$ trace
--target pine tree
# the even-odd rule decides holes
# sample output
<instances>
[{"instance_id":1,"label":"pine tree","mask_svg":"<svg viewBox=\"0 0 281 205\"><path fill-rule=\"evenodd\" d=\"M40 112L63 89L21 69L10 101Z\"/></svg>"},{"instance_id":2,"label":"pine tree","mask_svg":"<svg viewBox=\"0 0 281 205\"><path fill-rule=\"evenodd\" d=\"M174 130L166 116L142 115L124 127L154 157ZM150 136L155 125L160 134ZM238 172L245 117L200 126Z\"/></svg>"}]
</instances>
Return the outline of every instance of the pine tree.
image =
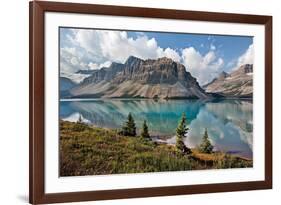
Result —
<instances>
[{"instance_id":1,"label":"pine tree","mask_svg":"<svg viewBox=\"0 0 281 205\"><path fill-rule=\"evenodd\" d=\"M84 131L87 127L88 126L84 123L81 115L79 115L79 117L73 128L74 131Z\"/></svg>"},{"instance_id":2,"label":"pine tree","mask_svg":"<svg viewBox=\"0 0 281 205\"><path fill-rule=\"evenodd\" d=\"M83 123L82 116L80 114L77 122L79 123Z\"/></svg>"},{"instance_id":3,"label":"pine tree","mask_svg":"<svg viewBox=\"0 0 281 205\"><path fill-rule=\"evenodd\" d=\"M191 150L185 145L183 140L185 136L188 132L189 128L186 125L186 120L187 122L186 118L185 113L183 113L180 121L176 130L176 148L180 151L184 153L191 153Z\"/></svg>"},{"instance_id":4,"label":"pine tree","mask_svg":"<svg viewBox=\"0 0 281 205\"><path fill-rule=\"evenodd\" d=\"M122 128L122 134L126 136L136 136L136 126L133 118L130 112L128 115L128 116L127 120Z\"/></svg>"},{"instance_id":5,"label":"pine tree","mask_svg":"<svg viewBox=\"0 0 281 205\"><path fill-rule=\"evenodd\" d=\"M142 129L141 133L141 137L150 139L150 136L148 131L148 127L146 123L146 120L144 120Z\"/></svg>"},{"instance_id":6,"label":"pine tree","mask_svg":"<svg viewBox=\"0 0 281 205\"><path fill-rule=\"evenodd\" d=\"M213 149L214 148L209 139L208 132L207 133L207 129L206 127L205 131L202 141L202 142L199 147L199 151L203 153L212 153Z\"/></svg>"}]
</instances>

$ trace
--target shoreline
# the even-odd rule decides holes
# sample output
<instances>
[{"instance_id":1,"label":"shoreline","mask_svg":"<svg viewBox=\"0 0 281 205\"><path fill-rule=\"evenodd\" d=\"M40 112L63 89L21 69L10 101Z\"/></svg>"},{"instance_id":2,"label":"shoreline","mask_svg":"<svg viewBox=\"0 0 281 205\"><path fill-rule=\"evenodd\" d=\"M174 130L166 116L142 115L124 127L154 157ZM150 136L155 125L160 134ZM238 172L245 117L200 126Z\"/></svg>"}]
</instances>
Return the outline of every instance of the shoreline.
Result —
<instances>
[{"instance_id":1,"label":"shoreline","mask_svg":"<svg viewBox=\"0 0 281 205\"><path fill-rule=\"evenodd\" d=\"M212 152L214 153L212 154L221 153L228 154L235 157L238 157L244 160L251 161L254 159L249 157L248 157L235 153L234 154L230 152L236 151L234 150L225 151L221 150L216 150ZM157 143L162 144L173 146L175 146L175 143L170 143L166 141L168 140L164 140L159 138L157 140L157 135L156 137L152 135L151 138L153 139L151 140ZM191 146L190 148L194 150L198 149L197 148L196 146ZM171 136L173 137L167 138L170 139L174 137L176 136Z\"/></svg>"},{"instance_id":2,"label":"shoreline","mask_svg":"<svg viewBox=\"0 0 281 205\"><path fill-rule=\"evenodd\" d=\"M221 152L213 152L209 154L199 152L197 148L192 148L192 153L188 154L179 152L174 145L159 143L138 136L132 137L122 135L116 130L93 127L86 124L64 121L60 120L60 141L59 145L60 149L60 176L73 176L96 175L112 174L157 172L198 170L213 169L242 168L248 168L253 167L253 161L239 157L234 155Z\"/></svg>"},{"instance_id":3,"label":"shoreline","mask_svg":"<svg viewBox=\"0 0 281 205\"><path fill-rule=\"evenodd\" d=\"M150 133L150 137L153 142L160 144L162 144L174 146L175 144L176 143L166 142L173 138L175 138L175 135L168 135L162 136L158 134L151 132ZM253 160L253 158L245 156L235 153L230 153L232 152L236 152L236 150L230 150L226 151L222 150L216 150L213 152L224 153L234 156L239 157L242 159L248 160L249 161ZM95 126L94 124L90 124L86 123L89 127L100 129L108 130L109 131L113 131L118 130L118 128L102 127ZM76 122L60 119L60 121L75 123L77 123ZM196 149L196 146L190 146L191 149Z\"/></svg>"},{"instance_id":4,"label":"shoreline","mask_svg":"<svg viewBox=\"0 0 281 205\"><path fill-rule=\"evenodd\" d=\"M175 138L175 135L168 135L162 136L158 134L151 132L150 133L150 137L152 141L158 143L158 144L162 144L174 146L176 144L174 143L168 142L170 139ZM233 156L239 157L242 159L248 160L249 161L254 160L250 157L245 156L235 153L230 153L232 152L236 152L236 150L230 150L226 151L220 150L216 150L213 152L222 153L226 153ZM89 124L85 123L89 126L95 128L107 130L109 131L118 130L118 128L103 127L99 127L92 124ZM62 121L76 123L72 121L66 121L68 120L59 119ZM196 146L190 146L191 149L196 149Z\"/></svg>"}]
</instances>

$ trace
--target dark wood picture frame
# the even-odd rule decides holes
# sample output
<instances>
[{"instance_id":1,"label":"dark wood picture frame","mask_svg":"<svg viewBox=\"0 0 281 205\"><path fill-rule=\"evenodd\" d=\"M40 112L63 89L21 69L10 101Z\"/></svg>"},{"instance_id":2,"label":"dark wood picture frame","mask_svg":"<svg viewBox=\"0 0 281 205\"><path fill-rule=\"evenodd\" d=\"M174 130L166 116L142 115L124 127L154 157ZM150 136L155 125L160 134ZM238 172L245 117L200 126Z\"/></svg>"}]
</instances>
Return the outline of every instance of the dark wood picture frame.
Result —
<instances>
[{"instance_id":1,"label":"dark wood picture frame","mask_svg":"<svg viewBox=\"0 0 281 205\"><path fill-rule=\"evenodd\" d=\"M29 7L30 11L30 36L29 34L30 50L29 58L30 64L30 96L29 100L30 130L29 158L30 162L29 169L29 202L35 204L48 203L67 202L97 200L146 197L203 193L234 191L264 189L268 189L272 188L272 16L248 15L204 12L147 8L126 7L85 4L50 2L35 1L30 3ZM44 188L44 107L45 109L44 101L45 97L44 86L44 16L45 12L63 12L72 13L95 14L133 17L192 20L202 21L217 22L243 23L265 25L265 134L265 143L264 147L265 151L265 181L259 181L194 185L143 188L79 192L46 194Z\"/></svg>"}]
</instances>

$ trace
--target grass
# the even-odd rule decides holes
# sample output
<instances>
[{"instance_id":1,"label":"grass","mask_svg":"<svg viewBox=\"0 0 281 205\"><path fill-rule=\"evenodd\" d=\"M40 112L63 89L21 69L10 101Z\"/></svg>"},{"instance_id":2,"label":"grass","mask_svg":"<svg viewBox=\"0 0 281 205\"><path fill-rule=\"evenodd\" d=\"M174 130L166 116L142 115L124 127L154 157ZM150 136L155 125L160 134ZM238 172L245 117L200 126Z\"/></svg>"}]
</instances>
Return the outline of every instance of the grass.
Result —
<instances>
[{"instance_id":1,"label":"grass","mask_svg":"<svg viewBox=\"0 0 281 205\"><path fill-rule=\"evenodd\" d=\"M252 160L248 160L218 152L210 154L199 153L198 149L192 149L192 154L187 155L178 152L174 145L161 144L139 137L129 137L120 135L117 130L98 128L79 123L60 121L60 176L72 176L95 175L117 174L128 173L137 173L154 172L173 171L196 170L207 169L230 168L252 167Z\"/></svg>"}]
</instances>

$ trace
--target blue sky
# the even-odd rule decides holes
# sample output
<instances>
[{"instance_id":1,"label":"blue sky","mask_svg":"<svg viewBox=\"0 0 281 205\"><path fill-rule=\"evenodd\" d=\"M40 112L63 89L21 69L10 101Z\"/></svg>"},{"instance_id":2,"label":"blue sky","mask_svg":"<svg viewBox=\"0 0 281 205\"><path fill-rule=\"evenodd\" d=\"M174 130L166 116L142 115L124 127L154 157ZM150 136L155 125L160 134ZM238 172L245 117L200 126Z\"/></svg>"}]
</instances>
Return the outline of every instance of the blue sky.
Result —
<instances>
[{"instance_id":1,"label":"blue sky","mask_svg":"<svg viewBox=\"0 0 281 205\"><path fill-rule=\"evenodd\" d=\"M225 63L224 71L228 71L232 68L226 65L228 65L244 53L253 42L253 37L249 36L233 36L219 35L197 34L175 33L153 32L128 32L128 36L131 37L136 38L141 35L145 35L149 37L149 38L153 38L157 39L158 45L161 47L165 48L169 47L175 50L180 50L187 47L193 47L197 50L204 55L210 51L212 46L215 46L216 53L224 59Z\"/></svg>"},{"instance_id":2,"label":"blue sky","mask_svg":"<svg viewBox=\"0 0 281 205\"><path fill-rule=\"evenodd\" d=\"M254 52L253 45L253 38L248 36L237 36L190 34L175 33L153 32L112 31L108 30L82 29L60 28L60 64L61 72L66 73L73 73L80 69L98 69L109 66L113 62L117 62L124 63L127 58L132 55L145 59L151 58L154 59L165 56L185 65L186 68L199 82L202 85L210 81L222 71L230 72L243 64L249 63L253 63Z\"/></svg>"}]
</instances>

